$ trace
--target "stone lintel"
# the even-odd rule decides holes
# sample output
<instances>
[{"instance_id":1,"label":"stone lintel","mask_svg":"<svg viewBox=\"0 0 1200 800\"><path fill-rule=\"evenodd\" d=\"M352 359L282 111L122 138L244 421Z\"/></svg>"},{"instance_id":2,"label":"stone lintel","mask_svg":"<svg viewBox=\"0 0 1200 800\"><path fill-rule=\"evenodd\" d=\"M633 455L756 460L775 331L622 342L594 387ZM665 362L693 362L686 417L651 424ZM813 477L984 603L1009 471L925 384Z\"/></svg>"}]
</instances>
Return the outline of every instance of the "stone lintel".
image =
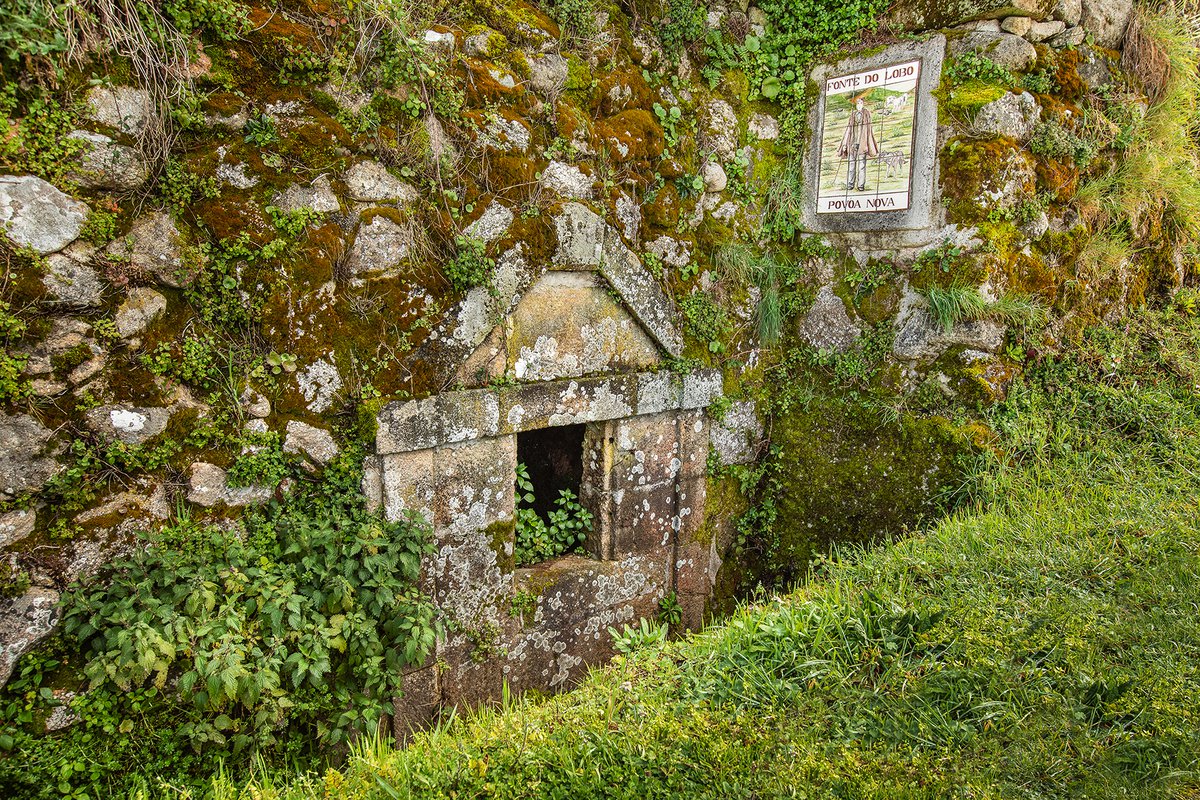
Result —
<instances>
[{"instance_id":1,"label":"stone lintel","mask_svg":"<svg viewBox=\"0 0 1200 800\"><path fill-rule=\"evenodd\" d=\"M379 413L376 446L378 455L410 452L449 444L557 426L604 421L667 411L705 408L722 394L721 374L714 370L698 370L682 375L666 371L570 379L489 389L455 391L417 400L389 403Z\"/></svg>"}]
</instances>

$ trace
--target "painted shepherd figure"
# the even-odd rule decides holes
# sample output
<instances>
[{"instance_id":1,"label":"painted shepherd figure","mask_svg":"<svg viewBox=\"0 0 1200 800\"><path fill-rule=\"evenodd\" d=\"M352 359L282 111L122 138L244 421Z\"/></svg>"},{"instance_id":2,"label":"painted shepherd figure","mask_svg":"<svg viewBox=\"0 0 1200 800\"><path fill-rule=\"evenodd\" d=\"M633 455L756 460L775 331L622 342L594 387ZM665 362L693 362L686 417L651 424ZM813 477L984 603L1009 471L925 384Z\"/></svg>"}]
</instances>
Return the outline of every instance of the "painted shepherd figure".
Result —
<instances>
[{"instance_id":1,"label":"painted shepherd figure","mask_svg":"<svg viewBox=\"0 0 1200 800\"><path fill-rule=\"evenodd\" d=\"M846 189L864 191L866 187L867 172L866 167L868 159L879 156L879 148L873 130L871 111L865 105L864 98L861 96L856 99L855 110L850 113L845 133L837 154L838 158L849 159L848 177Z\"/></svg>"}]
</instances>

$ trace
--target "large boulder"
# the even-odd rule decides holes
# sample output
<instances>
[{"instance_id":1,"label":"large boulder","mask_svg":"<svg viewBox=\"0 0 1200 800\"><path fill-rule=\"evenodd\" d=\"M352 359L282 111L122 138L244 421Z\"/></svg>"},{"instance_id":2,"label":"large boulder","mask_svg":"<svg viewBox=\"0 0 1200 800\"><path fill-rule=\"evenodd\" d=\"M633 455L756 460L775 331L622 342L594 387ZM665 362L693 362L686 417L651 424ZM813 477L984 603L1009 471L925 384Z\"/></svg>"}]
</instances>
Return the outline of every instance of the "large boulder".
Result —
<instances>
[{"instance_id":1,"label":"large boulder","mask_svg":"<svg viewBox=\"0 0 1200 800\"><path fill-rule=\"evenodd\" d=\"M0 226L16 245L30 248L42 255L58 251L77 239L88 214L88 206L70 197L49 183L34 176L0 175Z\"/></svg>"},{"instance_id":2,"label":"large boulder","mask_svg":"<svg viewBox=\"0 0 1200 800\"><path fill-rule=\"evenodd\" d=\"M52 443L53 431L45 427L34 417L28 415L4 416L0 417L0 497L10 499L40 489L59 471L60 466L54 457L57 448Z\"/></svg>"}]
</instances>

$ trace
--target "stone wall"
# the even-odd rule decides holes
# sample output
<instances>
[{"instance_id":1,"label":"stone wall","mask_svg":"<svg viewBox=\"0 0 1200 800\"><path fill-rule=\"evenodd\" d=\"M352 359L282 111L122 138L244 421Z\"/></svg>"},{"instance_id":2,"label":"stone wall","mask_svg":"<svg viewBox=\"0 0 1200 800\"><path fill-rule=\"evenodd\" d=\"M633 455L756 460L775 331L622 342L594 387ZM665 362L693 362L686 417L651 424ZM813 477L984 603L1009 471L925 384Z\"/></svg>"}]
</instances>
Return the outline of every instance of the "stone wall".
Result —
<instances>
[{"instance_id":1,"label":"stone wall","mask_svg":"<svg viewBox=\"0 0 1200 800\"><path fill-rule=\"evenodd\" d=\"M424 565L424 583L448 621L450 632L424 666L411 672L412 693L397 703L397 726L418 724L437 708L496 699L505 681L513 691L563 689L612 654L608 628L655 615L658 602L670 591L678 595L687 628L699 628L720 564L716 541L703 530L709 423L703 409L720 396L720 377L709 370L681 376L663 372L535 383L506 388L445 393L432 400L390 404L380 412L376 459L368 485L389 519L419 513L433 524L437 551ZM531 567L514 568L516 437L522 431L585 423L580 502L594 514L594 528L585 545L589 555L566 555ZM518 594L533 602L522 607Z\"/></svg>"}]
</instances>

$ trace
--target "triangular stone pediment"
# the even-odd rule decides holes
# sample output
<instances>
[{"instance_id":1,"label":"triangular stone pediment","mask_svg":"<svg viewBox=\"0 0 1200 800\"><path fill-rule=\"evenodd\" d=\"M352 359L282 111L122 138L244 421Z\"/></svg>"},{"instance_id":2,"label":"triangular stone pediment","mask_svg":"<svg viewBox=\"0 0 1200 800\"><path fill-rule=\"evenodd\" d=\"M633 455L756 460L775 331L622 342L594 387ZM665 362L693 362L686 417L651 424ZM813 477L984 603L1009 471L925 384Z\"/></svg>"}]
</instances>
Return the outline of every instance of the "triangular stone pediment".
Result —
<instances>
[{"instance_id":1,"label":"triangular stone pediment","mask_svg":"<svg viewBox=\"0 0 1200 800\"><path fill-rule=\"evenodd\" d=\"M581 203L567 203L554 220L558 243L550 265L529 264L524 244L519 242L498 258L491 286L472 289L415 355L415 362L445 386L480 387L499 380L533 382L600 374L642 371L659 366L664 356L678 356L683 348L673 303L614 228Z\"/></svg>"},{"instance_id":2,"label":"triangular stone pediment","mask_svg":"<svg viewBox=\"0 0 1200 800\"><path fill-rule=\"evenodd\" d=\"M458 377L463 386L478 386L502 378L524 382L546 381L612 372L629 372L653 369L662 362L661 350L639 321L614 300L612 290L597 273L589 271L550 271L543 274L523 295L514 308L465 362Z\"/></svg>"}]
</instances>

